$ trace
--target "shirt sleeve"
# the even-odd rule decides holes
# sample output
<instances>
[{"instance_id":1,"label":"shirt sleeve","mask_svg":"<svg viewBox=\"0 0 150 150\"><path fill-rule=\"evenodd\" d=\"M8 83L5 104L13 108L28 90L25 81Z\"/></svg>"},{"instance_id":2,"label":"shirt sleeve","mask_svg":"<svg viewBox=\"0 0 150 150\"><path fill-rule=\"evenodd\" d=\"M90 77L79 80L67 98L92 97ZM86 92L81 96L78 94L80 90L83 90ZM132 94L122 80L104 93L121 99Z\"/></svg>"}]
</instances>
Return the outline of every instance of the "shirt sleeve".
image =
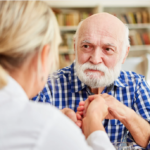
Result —
<instances>
[{"instance_id":1,"label":"shirt sleeve","mask_svg":"<svg viewBox=\"0 0 150 150\"><path fill-rule=\"evenodd\" d=\"M88 137L87 142L86 140L80 129L69 119L66 116L62 115L59 117L60 116L55 117L57 118L57 120L53 120L53 125L50 123L47 127L43 133L42 137L38 143L38 145L36 148L36 150L78 150L115 150L115 149L108 138L105 132L101 131L97 131L93 133Z\"/></svg>"},{"instance_id":2,"label":"shirt sleeve","mask_svg":"<svg viewBox=\"0 0 150 150\"><path fill-rule=\"evenodd\" d=\"M147 83L144 78L143 78L141 82L138 85L135 92L134 108L136 113L139 114L139 115L150 123L150 88L148 84Z\"/></svg>"},{"instance_id":3,"label":"shirt sleeve","mask_svg":"<svg viewBox=\"0 0 150 150\"><path fill-rule=\"evenodd\" d=\"M115 149L110 142L110 141L107 135L104 131L97 131L93 132L88 138L87 141L89 145L94 149L92 150L115 150Z\"/></svg>"},{"instance_id":4,"label":"shirt sleeve","mask_svg":"<svg viewBox=\"0 0 150 150\"><path fill-rule=\"evenodd\" d=\"M133 108L138 115L139 115L149 123L150 123L150 88L148 84L147 83L143 77L140 83L139 81L137 88L136 86L135 95L135 96ZM134 141L134 140L131 134L130 135L130 131L127 136L127 142L133 142L133 145L135 145L135 147L138 147ZM150 144L147 146L150 147ZM141 148L140 146L139 148Z\"/></svg>"}]
</instances>

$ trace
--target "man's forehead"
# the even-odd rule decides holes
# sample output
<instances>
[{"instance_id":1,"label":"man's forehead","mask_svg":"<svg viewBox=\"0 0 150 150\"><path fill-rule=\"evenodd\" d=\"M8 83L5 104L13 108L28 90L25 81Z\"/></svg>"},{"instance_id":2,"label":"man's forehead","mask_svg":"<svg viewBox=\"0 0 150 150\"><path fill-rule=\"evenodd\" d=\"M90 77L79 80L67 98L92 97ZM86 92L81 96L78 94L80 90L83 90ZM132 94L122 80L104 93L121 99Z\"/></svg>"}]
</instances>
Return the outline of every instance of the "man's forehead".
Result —
<instances>
[{"instance_id":1,"label":"man's forehead","mask_svg":"<svg viewBox=\"0 0 150 150\"><path fill-rule=\"evenodd\" d=\"M84 40L89 39L94 39L92 40L96 39L94 40L98 39L100 40L102 38L106 38L106 37L113 40L120 42L122 42L124 40L124 36L122 35L125 35L121 33L123 32L118 29L118 32L117 30L113 30L112 28L112 30L108 28L104 28L98 27L100 28L93 28L95 29L91 28L82 28L79 33L78 38L83 40L86 39Z\"/></svg>"},{"instance_id":2,"label":"man's forehead","mask_svg":"<svg viewBox=\"0 0 150 150\"><path fill-rule=\"evenodd\" d=\"M100 36L110 37L118 41L118 40L120 41L124 40L125 31L125 27L123 23L114 17L113 17L109 15L105 17L104 18L104 14L103 17L99 17L102 15L98 16L100 15L96 15L92 17L90 17L83 22L81 26L79 31L79 35L80 37L85 36L90 36L92 37L101 35Z\"/></svg>"},{"instance_id":3,"label":"man's forehead","mask_svg":"<svg viewBox=\"0 0 150 150\"><path fill-rule=\"evenodd\" d=\"M120 39L112 36L108 34L97 34L99 35L93 34L81 34L78 38L80 43L82 44L83 43L98 43L96 42L100 43L99 42L101 43L102 41L106 43L109 42L107 43L111 43L116 44L114 43L119 42L120 44L121 40Z\"/></svg>"}]
</instances>

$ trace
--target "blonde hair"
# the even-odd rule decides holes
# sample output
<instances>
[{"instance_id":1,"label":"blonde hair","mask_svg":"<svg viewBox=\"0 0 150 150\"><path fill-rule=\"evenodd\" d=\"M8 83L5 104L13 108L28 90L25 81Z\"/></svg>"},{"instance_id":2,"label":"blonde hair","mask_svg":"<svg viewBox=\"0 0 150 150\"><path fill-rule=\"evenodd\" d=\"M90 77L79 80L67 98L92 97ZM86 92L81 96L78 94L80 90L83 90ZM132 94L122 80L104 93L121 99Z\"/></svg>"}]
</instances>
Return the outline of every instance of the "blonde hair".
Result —
<instances>
[{"instance_id":1,"label":"blonde hair","mask_svg":"<svg viewBox=\"0 0 150 150\"><path fill-rule=\"evenodd\" d=\"M25 61L29 57L37 52L39 52L39 56L44 45L49 44L50 44L51 49L50 53L51 59L55 60L52 70L59 64L58 59L58 44L59 44L61 40L58 25L55 17L54 14L50 8L45 2L39 1L0 1L0 88L4 87L7 83L7 78L5 69L6 70L13 70L18 67L22 65ZM39 64L40 66L40 61Z\"/></svg>"}]
</instances>

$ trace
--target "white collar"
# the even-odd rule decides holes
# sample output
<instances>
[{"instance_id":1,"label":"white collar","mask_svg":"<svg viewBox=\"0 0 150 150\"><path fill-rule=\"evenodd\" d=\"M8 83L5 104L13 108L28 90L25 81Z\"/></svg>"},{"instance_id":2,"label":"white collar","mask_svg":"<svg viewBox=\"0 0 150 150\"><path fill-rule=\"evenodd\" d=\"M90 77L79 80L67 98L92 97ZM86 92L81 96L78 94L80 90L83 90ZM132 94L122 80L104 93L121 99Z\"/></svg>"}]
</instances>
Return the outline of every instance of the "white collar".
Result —
<instances>
[{"instance_id":1,"label":"white collar","mask_svg":"<svg viewBox=\"0 0 150 150\"><path fill-rule=\"evenodd\" d=\"M23 89L16 80L9 76L8 77L8 82L6 86L0 90L0 99L3 98L5 99L10 98L18 100L18 99L22 101L27 101L29 100L24 90Z\"/></svg>"}]
</instances>

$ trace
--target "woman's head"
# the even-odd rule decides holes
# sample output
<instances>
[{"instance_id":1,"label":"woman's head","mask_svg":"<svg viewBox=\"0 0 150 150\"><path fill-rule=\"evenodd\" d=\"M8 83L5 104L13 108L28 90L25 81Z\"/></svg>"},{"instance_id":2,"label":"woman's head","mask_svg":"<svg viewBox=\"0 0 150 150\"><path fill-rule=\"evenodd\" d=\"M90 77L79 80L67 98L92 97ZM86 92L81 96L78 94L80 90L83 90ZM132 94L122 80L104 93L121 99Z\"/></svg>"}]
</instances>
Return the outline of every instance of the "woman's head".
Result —
<instances>
[{"instance_id":1,"label":"woman's head","mask_svg":"<svg viewBox=\"0 0 150 150\"><path fill-rule=\"evenodd\" d=\"M10 72L14 72L21 67L26 63L32 60L34 56L38 56L37 74L42 74L41 71L43 71L42 66L43 49L51 49L46 53L50 56L48 60L47 68L50 68L52 71L52 67L55 67L55 64L58 64L58 46L61 38L60 37L58 26L56 19L52 11L46 3L39 1L1 1L0 4L0 72L4 72L0 74L0 88L4 87L7 83L6 72L4 71ZM53 65L49 66L53 61Z\"/></svg>"}]
</instances>

